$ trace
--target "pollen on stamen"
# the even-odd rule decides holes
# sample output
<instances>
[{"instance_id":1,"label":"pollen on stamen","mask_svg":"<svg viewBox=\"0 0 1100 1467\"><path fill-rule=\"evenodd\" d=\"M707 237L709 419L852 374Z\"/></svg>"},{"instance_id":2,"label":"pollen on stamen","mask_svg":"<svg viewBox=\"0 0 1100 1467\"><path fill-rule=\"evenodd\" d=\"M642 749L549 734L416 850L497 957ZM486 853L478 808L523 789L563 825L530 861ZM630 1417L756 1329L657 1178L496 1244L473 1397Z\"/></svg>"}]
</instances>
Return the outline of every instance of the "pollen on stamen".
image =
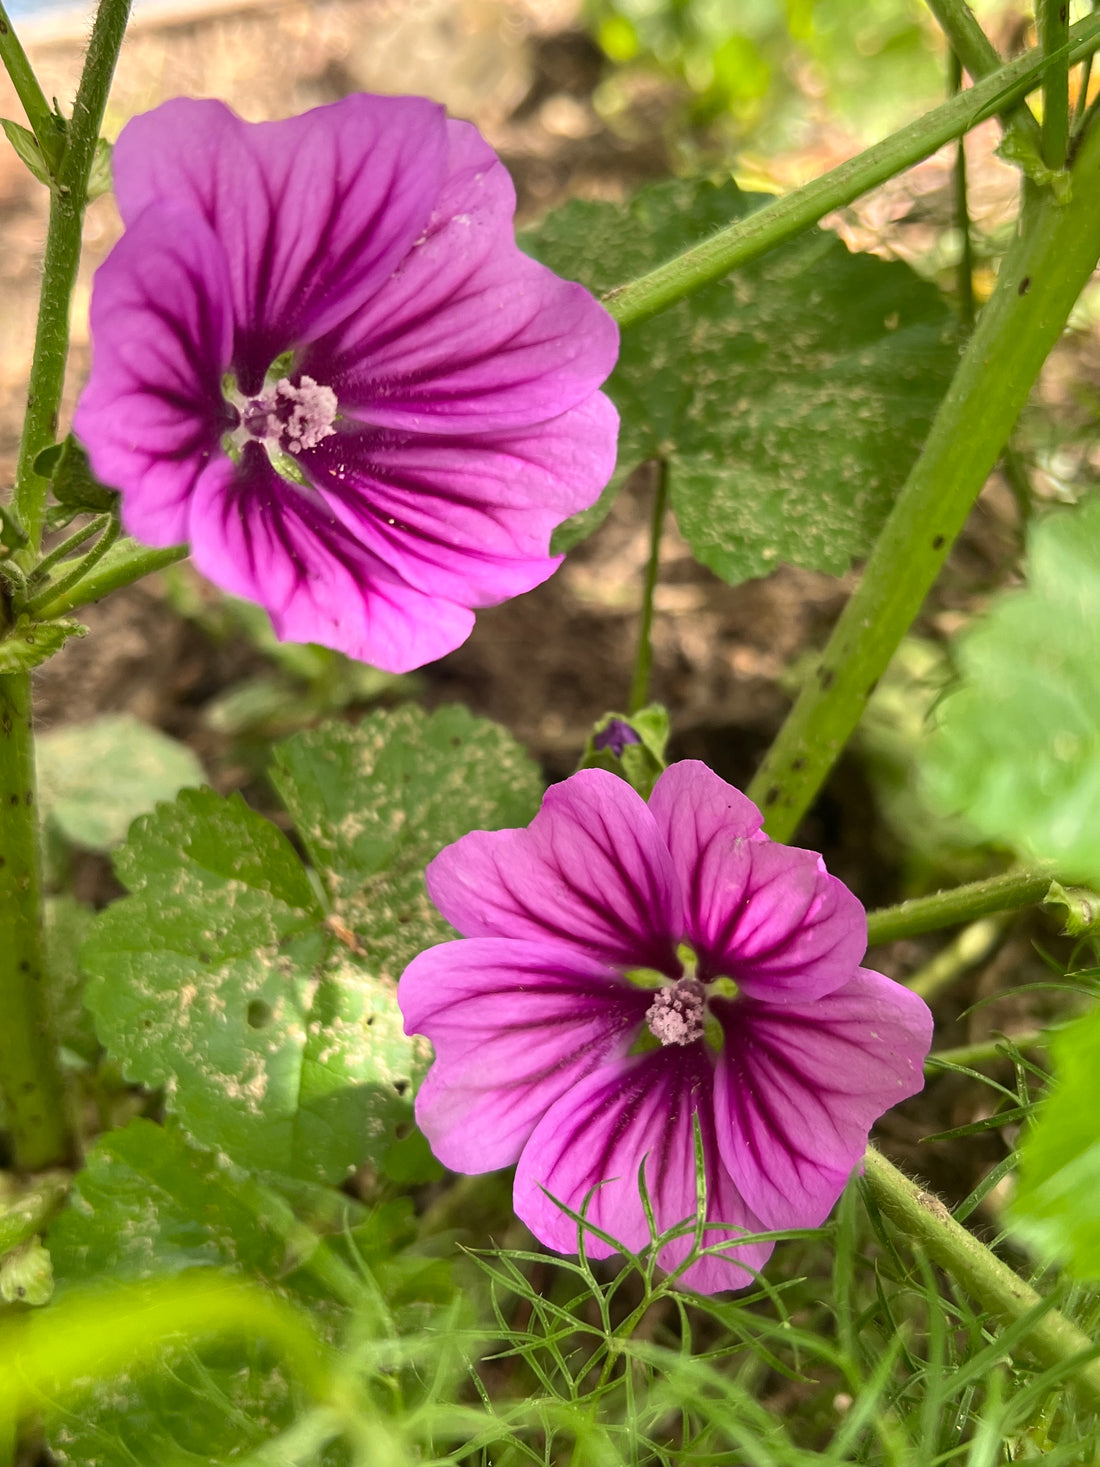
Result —
<instances>
[{"instance_id":1,"label":"pollen on stamen","mask_svg":"<svg viewBox=\"0 0 1100 1467\"><path fill-rule=\"evenodd\" d=\"M695 979L680 979L675 983L659 991L645 1014L645 1019L651 1033L664 1045L687 1045L703 1038L705 1030L705 996L703 986Z\"/></svg>"},{"instance_id":2,"label":"pollen on stamen","mask_svg":"<svg viewBox=\"0 0 1100 1467\"><path fill-rule=\"evenodd\" d=\"M284 427L287 450L295 455L313 447L335 432L334 424L338 406L336 395L331 387L320 385L310 376L303 376L297 387L284 377L276 385L276 393L293 404L292 412Z\"/></svg>"}]
</instances>

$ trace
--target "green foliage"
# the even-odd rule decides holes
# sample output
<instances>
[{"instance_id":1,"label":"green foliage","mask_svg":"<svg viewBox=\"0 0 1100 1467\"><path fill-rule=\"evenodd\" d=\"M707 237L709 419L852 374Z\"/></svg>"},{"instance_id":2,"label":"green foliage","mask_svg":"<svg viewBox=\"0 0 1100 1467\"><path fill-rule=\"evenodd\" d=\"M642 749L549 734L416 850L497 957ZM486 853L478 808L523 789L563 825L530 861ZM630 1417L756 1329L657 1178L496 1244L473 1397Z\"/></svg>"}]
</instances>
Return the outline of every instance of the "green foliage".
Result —
<instances>
[{"instance_id":1,"label":"green foliage","mask_svg":"<svg viewBox=\"0 0 1100 1467\"><path fill-rule=\"evenodd\" d=\"M981 836L1006 844L1031 857L1056 863L1060 875L1100 884L1100 499L1073 511L1051 513L1036 523L1028 539L1027 588L1002 593L983 617L959 639L956 652L961 681L936 710L938 726L925 751L924 772L928 795L944 813L964 815Z\"/></svg>"},{"instance_id":2,"label":"green foliage","mask_svg":"<svg viewBox=\"0 0 1100 1467\"><path fill-rule=\"evenodd\" d=\"M0 640L0 675L30 671L55 655L71 636L83 637L87 632L87 627L73 620L66 619L40 623L25 617L18 620Z\"/></svg>"},{"instance_id":3,"label":"green foliage","mask_svg":"<svg viewBox=\"0 0 1100 1467\"><path fill-rule=\"evenodd\" d=\"M956 362L951 317L939 293L902 264L850 253L834 235L815 229L624 335L619 364L608 386L622 416L617 485L642 461L667 459L671 502L682 532L696 558L732 584L770 571L782 561L839 574L869 549L918 450ZM627 206L571 202L524 238L525 247L550 266L601 293L748 213L758 200L729 183L674 181L643 188ZM595 528L596 510L559 530L554 547L564 550Z\"/></svg>"},{"instance_id":4,"label":"green foliage","mask_svg":"<svg viewBox=\"0 0 1100 1467\"><path fill-rule=\"evenodd\" d=\"M45 815L67 840L94 850L107 850L122 842L132 821L187 786L203 784L204 776L200 762L187 746L127 714L114 714L80 724L67 725L40 735L36 746L42 807Z\"/></svg>"},{"instance_id":5,"label":"green foliage","mask_svg":"<svg viewBox=\"0 0 1100 1467\"><path fill-rule=\"evenodd\" d=\"M339 1183L364 1161L378 1162L410 1115L412 1095L429 1057L423 1041L405 1038L395 996L397 978L413 955L450 934L427 897L423 868L439 849L468 830L527 822L538 802L537 772L502 731L454 708L431 715L405 710L298 736L279 749L274 776L324 892L322 900L286 836L235 797L225 800L208 790L187 792L137 823L116 859L117 872L132 894L100 916L85 951L86 999L105 1047L130 1080L166 1091L166 1104L191 1136L251 1168L312 1182Z\"/></svg>"},{"instance_id":6,"label":"green foliage","mask_svg":"<svg viewBox=\"0 0 1100 1467\"><path fill-rule=\"evenodd\" d=\"M35 471L50 478L52 491L61 512L52 517L58 523L66 523L78 514L85 513L97 514L112 511L117 505L119 498L118 492L100 483L93 474L83 449L71 433L64 440L39 454L35 462Z\"/></svg>"},{"instance_id":7,"label":"green foliage","mask_svg":"<svg viewBox=\"0 0 1100 1467\"><path fill-rule=\"evenodd\" d=\"M1100 1281L1100 1139L1096 1120L1100 1107L1100 1008L1058 1032L1050 1044L1057 1080L1022 1148L1019 1190L1013 1210L1014 1228L1048 1260L1065 1263L1077 1278Z\"/></svg>"}]
</instances>

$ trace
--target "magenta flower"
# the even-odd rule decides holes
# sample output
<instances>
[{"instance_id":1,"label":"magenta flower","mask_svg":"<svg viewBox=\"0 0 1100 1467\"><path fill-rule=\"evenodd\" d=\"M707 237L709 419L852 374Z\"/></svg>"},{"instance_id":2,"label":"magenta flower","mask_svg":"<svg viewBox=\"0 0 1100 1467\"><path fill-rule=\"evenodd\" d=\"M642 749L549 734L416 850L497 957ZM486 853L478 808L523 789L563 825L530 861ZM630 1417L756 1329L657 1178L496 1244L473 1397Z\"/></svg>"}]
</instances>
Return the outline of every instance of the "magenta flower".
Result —
<instances>
[{"instance_id":1,"label":"magenta flower","mask_svg":"<svg viewBox=\"0 0 1100 1467\"><path fill-rule=\"evenodd\" d=\"M662 774L647 805L625 782L603 770L584 770L551 789L529 829L471 833L445 849L427 868L429 894L465 938L423 952L407 968L398 987L407 1032L429 1036L436 1058L417 1098L417 1119L439 1160L455 1171L476 1173L516 1163L515 1211L545 1245L574 1252L577 1227L552 1199L579 1211L592 1188L588 1219L634 1250L650 1238L636 1180L642 1161L659 1231L694 1217L697 1197L692 1118L699 1123L706 1163L708 1244L763 1231L816 1226L825 1219L864 1152L870 1126L883 1111L919 1090L933 1022L925 1003L910 991L859 964L866 946L865 911L815 854L769 841L756 806L699 762L685 760ZM772 1244L762 1241L693 1262L682 1279L703 1293L744 1286L769 1256ZM691 1239L666 1243L659 1262L671 1270L686 1258ZM612 1250L591 1236L587 1251L600 1258Z\"/></svg>"},{"instance_id":2,"label":"magenta flower","mask_svg":"<svg viewBox=\"0 0 1100 1467\"><path fill-rule=\"evenodd\" d=\"M476 130L425 99L358 95L281 122L246 124L219 102L176 99L127 124L114 151L115 184L125 232L96 276L91 309L93 367L74 420L97 477L120 490L125 529L151 547L189 542L197 567L222 588L265 605L281 638L321 642L393 672L420 666L461 644L473 626L473 608L494 604L541 583L560 562L548 552L551 530L596 499L614 466L617 416L598 388L616 361L617 327L590 295L521 253L513 238L514 192L507 172Z\"/></svg>"}]
</instances>

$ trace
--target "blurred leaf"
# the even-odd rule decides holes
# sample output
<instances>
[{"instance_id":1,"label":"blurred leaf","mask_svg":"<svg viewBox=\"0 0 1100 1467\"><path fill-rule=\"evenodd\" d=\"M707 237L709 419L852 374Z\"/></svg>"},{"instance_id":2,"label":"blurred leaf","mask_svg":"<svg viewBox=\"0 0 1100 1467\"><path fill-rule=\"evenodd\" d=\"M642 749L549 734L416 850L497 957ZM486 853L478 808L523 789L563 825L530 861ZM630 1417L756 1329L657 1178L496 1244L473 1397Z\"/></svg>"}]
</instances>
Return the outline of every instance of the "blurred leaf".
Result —
<instances>
[{"instance_id":1,"label":"blurred leaf","mask_svg":"<svg viewBox=\"0 0 1100 1467\"><path fill-rule=\"evenodd\" d=\"M962 683L938 705L936 729L924 753L924 775L929 796L942 812L964 815L982 836L1010 845L1029 858L1053 862L1061 876L1100 885L1100 499L1078 509L1051 513L1036 523L1028 537L1027 588L1001 593L984 616L960 638L955 651Z\"/></svg>"},{"instance_id":2,"label":"blurred leaf","mask_svg":"<svg viewBox=\"0 0 1100 1467\"><path fill-rule=\"evenodd\" d=\"M291 739L279 752L274 776L327 895L324 908L287 837L235 797L225 800L209 791L190 791L136 823L116 859L117 872L132 894L102 914L84 951L86 998L102 1041L129 1079L166 1090L165 1104L192 1137L255 1170L338 1185L361 1163L378 1159L411 1116L412 1096L429 1058L423 1040L406 1038L396 1000L396 980L413 955L451 933L427 899L423 869L439 848L471 829L527 823L538 803L541 783L531 763L504 731L454 708L431 715L405 709L367 719L360 727L339 724Z\"/></svg>"},{"instance_id":3,"label":"blurred leaf","mask_svg":"<svg viewBox=\"0 0 1100 1467\"><path fill-rule=\"evenodd\" d=\"M19 619L0 641L0 675L28 671L42 664L59 651L71 636L81 637L87 634L87 627L71 619L42 622L33 622L24 617Z\"/></svg>"},{"instance_id":4,"label":"blurred leaf","mask_svg":"<svg viewBox=\"0 0 1100 1467\"><path fill-rule=\"evenodd\" d=\"M87 723L64 726L39 736L37 750L43 810L68 840L94 850L107 850L123 841L131 822L139 815L152 810L158 801L172 799L181 788L204 783L203 767L187 746L127 714L107 715Z\"/></svg>"},{"instance_id":5,"label":"blurred leaf","mask_svg":"<svg viewBox=\"0 0 1100 1467\"><path fill-rule=\"evenodd\" d=\"M9 119L0 119L0 126L16 153L37 181L49 187L51 180L49 170L37 140L33 133L21 125Z\"/></svg>"},{"instance_id":6,"label":"blurred leaf","mask_svg":"<svg viewBox=\"0 0 1100 1467\"><path fill-rule=\"evenodd\" d=\"M66 894L47 897L45 923L53 1030L58 1043L88 1063L94 1062L99 1049L92 1018L83 1001L85 978L79 962L79 954L90 929L94 914L92 908Z\"/></svg>"},{"instance_id":7,"label":"blurred leaf","mask_svg":"<svg viewBox=\"0 0 1100 1467\"><path fill-rule=\"evenodd\" d=\"M97 140L88 182L88 200L93 200L112 190L112 160L113 148L107 139L101 137Z\"/></svg>"},{"instance_id":8,"label":"blurred leaf","mask_svg":"<svg viewBox=\"0 0 1100 1467\"><path fill-rule=\"evenodd\" d=\"M43 452L36 461L36 471L44 473L48 471L54 496L70 516L83 512L102 513L112 511L118 503L118 493L98 481L93 475L84 450L70 433L63 443ZM55 458L46 459L43 468L39 469L39 462L44 460L46 454L53 455L57 448L61 449Z\"/></svg>"},{"instance_id":9,"label":"blurred leaf","mask_svg":"<svg viewBox=\"0 0 1100 1467\"><path fill-rule=\"evenodd\" d=\"M952 318L939 292L903 264L850 253L834 235L815 229L623 335L621 357L607 388L623 416L618 467L611 494L641 461L668 458L671 499L681 530L697 558L731 583L767 573L784 561L838 574L869 550L917 453L956 363ZM522 240L526 248L550 266L600 292L616 286L750 211L758 201L733 185L676 180L644 188L628 205L570 202ZM554 540L558 550L583 536L607 498L581 523L570 521Z\"/></svg>"},{"instance_id":10,"label":"blurred leaf","mask_svg":"<svg viewBox=\"0 0 1100 1467\"><path fill-rule=\"evenodd\" d=\"M21 548L27 544L28 538L20 523L9 507L0 504L0 547L3 547L3 552L10 552Z\"/></svg>"},{"instance_id":11,"label":"blurred leaf","mask_svg":"<svg viewBox=\"0 0 1100 1467\"><path fill-rule=\"evenodd\" d=\"M50 1254L43 1246L38 1238L32 1238L0 1260L0 1300L9 1303L15 1302L33 1306L43 1306L53 1297L54 1279Z\"/></svg>"},{"instance_id":12,"label":"blurred leaf","mask_svg":"<svg viewBox=\"0 0 1100 1467\"><path fill-rule=\"evenodd\" d=\"M1035 1124L1022 1145L1019 1190L1011 1213L1015 1229L1048 1260L1064 1263L1077 1278L1100 1281L1100 1141L1096 1120L1100 1104L1100 1008L1061 1030L1049 1043L1057 1079L1052 1093L1042 1104Z\"/></svg>"}]
</instances>

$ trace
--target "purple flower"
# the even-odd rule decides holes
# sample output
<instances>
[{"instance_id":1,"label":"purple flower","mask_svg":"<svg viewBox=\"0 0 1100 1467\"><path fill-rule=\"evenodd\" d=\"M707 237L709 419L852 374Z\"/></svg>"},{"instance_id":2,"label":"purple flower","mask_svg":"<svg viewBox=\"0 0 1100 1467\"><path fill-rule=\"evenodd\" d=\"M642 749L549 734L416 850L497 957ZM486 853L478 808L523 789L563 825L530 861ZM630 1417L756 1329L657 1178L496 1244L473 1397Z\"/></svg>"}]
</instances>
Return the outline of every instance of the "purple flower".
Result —
<instances>
[{"instance_id":1,"label":"purple flower","mask_svg":"<svg viewBox=\"0 0 1100 1467\"><path fill-rule=\"evenodd\" d=\"M593 735L593 746L597 751L609 750L617 758L621 758L627 745L635 745L641 742L639 734L627 721L617 718L612 718L605 727Z\"/></svg>"},{"instance_id":2,"label":"purple flower","mask_svg":"<svg viewBox=\"0 0 1100 1467\"><path fill-rule=\"evenodd\" d=\"M595 500L614 468L617 415L598 389L617 357L616 325L591 296L518 251L513 235L514 192L506 170L475 129L425 99L359 95L281 122L246 124L220 102L177 99L127 124L114 151L115 182L125 233L97 274L91 308L93 368L74 421L97 477L120 490L126 530L153 547L189 541L196 565L222 588L265 605L280 638L319 641L393 672L417 667L460 645L473 627L473 608L497 603L543 582L560 562L547 551L553 528Z\"/></svg>"},{"instance_id":3,"label":"purple flower","mask_svg":"<svg viewBox=\"0 0 1100 1467\"><path fill-rule=\"evenodd\" d=\"M925 1004L912 992L859 964L867 944L864 908L815 854L769 841L755 805L696 760L671 765L658 781L647 805L625 782L605 771L586 769L551 789L529 829L471 833L445 849L428 867L428 890L439 909L466 937L423 952L406 969L398 990L408 1032L428 1035L437 1056L417 1098L417 1119L438 1158L455 1171L475 1173L516 1163L515 1211L544 1243L565 1253L575 1250L576 1226L551 1198L579 1211L593 1187L588 1219L634 1250L649 1242L636 1180L642 1161L659 1231L695 1216L694 1117L700 1128L706 1164L708 1245L760 1231L816 1226L825 1219L864 1152L870 1126L883 1111L919 1090L933 1022ZM703 1293L744 1286L772 1251L766 1241L698 1260L682 1277ZM659 1262L672 1270L687 1256L691 1239L666 1243ZM585 1246L597 1258L612 1250L591 1236Z\"/></svg>"}]
</instances>

